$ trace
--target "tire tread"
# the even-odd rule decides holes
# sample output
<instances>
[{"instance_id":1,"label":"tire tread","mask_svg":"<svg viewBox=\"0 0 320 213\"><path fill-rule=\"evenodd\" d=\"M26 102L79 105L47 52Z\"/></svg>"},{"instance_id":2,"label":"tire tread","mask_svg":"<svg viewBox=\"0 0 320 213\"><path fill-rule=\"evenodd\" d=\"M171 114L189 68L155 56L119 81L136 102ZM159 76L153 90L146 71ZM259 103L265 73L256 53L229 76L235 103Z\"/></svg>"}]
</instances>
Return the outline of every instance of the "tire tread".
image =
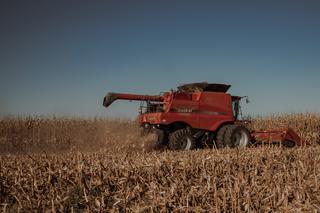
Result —
<instances>
[{"instance_id":1,"label":"tire tread","mask_svg":"<svg viewBox=\"0 0 320 213\"><path fill-rule=\"evenodd\" d=\"M182 146L181 148L180 146L179 140L184 137L192 137L190 133L187 129L179 129L170 134L169 139L169 144L168 144L170 149L173 150L182 150ZM191 142L192 142L190 149L194 149L196 144L194 140L192 138Z\"/></svg>"}]
</instances>

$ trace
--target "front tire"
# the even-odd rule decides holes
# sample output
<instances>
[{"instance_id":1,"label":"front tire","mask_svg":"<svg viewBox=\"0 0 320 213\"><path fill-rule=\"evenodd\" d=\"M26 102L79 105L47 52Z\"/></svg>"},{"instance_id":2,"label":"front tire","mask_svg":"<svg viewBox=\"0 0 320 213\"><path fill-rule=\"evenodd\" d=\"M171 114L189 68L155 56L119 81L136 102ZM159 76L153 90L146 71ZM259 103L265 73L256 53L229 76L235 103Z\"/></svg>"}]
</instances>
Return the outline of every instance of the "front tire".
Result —
<instances>
[{"instance_id":1,"label":"front tire","mask_svg":"<svg viewBox=\"0 0 320 213\"><path fill-rule=\"evenodd\" d=\"M246 127L237 125L230 125L230 126L226 128L226 131L224 137L224 142L225 146L232 148L239 147L239 148L243 148L249 145L251 140L251 137L249 132Z\"/></svg>"},{"instance_id":2,"label":"front tire","mask_svg":"<svg viewBox=\"0 0 320 213\"><path fill-rule=\"evenodd\" d=\"M226 146L225 141L225 135L227 130L230 126L231 125L226 125L222 127L218 130L216 138L215 144L218 149L220 148L224 148Z\"/></svg>"},{"instance_id":3,"label":"front tire","mask_svg":"<svg viewBox=\"0 0 320 213\"><path fill-rule=\"evenodd\" d=\"M172 150L191 150L195 148L196 147L196 143L190 132L186 129L180 129L175 131L170 135L169 140L169 148Z\"/></svg>"}]
</instances>

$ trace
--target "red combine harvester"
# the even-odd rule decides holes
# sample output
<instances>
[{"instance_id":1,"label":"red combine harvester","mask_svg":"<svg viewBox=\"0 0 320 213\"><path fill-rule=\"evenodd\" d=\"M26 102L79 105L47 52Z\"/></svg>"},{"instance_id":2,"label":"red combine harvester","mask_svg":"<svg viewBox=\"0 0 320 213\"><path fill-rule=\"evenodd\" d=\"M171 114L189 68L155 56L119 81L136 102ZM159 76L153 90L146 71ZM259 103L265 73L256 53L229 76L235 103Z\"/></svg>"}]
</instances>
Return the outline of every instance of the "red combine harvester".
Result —
<instances>
[{"instance_id":1,"label":"red combine harvester","mask_svg":"<svg viewBox=\"0 0 320 213\"><path fill-rule=\"evenodd\" d=\"M237 96L233 96L227 93L231 85L219 84L210 84L204 82L200 83L185 84L178 87L176 91L165 92L161 95L152 96L148 95L143 95L116 93L109 93L104 97L103 104L106 108L118 99L127 100L143 101L142 102L138 119L141 126L145 130L157 133L157 141L158 145L164 145L173 150L188 150L205 145L214 146L218 148L229 147L245 147L252 144L266 143L270 144L275 143L290 147L304 144L304 142L291 128L276 130L254 131L249 131L243 122L238 119L240 111L240 102L243 97Z\"/></svg>"}]
</instances>

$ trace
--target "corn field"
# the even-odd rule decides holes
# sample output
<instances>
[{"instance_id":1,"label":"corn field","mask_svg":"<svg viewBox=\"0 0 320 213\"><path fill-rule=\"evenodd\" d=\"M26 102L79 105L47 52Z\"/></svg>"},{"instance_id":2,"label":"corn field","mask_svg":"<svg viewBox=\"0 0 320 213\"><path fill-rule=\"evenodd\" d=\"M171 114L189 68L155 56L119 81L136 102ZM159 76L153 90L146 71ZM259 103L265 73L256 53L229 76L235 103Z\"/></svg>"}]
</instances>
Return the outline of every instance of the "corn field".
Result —
<instances>
[{"instance_id":1,"label":"corn field","mask_svg":"<svg viewBox=\"0 0 320 213\"><path fill-rule=\"evenodd\" d=\"M305 147L287 148L263 146L241 149L206 149L181 152L165 151L156 151L152 149L152 135L141 137L137 125L131 120L97 118L88 119L76 118L37 117L9 118L0 118L0 211L5 212L167 212L312 212L320 212L320 148L317 144L320 140L320 115L315 113L279 115L255 118L251 124L251 128L260 129L269 129L281 127L293 127L300 136L312 145Z\"/></svg>"}]
</instances>

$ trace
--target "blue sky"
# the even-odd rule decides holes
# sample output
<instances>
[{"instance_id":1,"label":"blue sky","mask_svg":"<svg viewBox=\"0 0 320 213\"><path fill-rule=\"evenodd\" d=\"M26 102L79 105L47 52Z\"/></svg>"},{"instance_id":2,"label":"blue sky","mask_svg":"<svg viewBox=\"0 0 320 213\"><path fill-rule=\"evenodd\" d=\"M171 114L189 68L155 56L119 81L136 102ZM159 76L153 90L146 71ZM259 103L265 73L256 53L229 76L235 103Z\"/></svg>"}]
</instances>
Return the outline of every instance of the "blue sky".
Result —
<instances>
[{"instance_id":1,"label":"blue sky","mask_svg":"<svg viewBox=\"0 0 320 213\"><path fill-rule=\"evenodd\" d=\"M319 111L320 99L318 93L320 89L320 2L307 0L273 1L177 1L156 0L140 1L121 1L45 0L33 0L25 1L5 0L0 2L0 115L29 115L57 115L135 117L139 103L115 102L108 110L102 107L102 98L108 91L154 94L171 89L182 83L205 81L232 84L231 93L237 95L249 95L251 104L243 104L243 113L253 115L271 113Z\"/></svg>"}]
</instances>

